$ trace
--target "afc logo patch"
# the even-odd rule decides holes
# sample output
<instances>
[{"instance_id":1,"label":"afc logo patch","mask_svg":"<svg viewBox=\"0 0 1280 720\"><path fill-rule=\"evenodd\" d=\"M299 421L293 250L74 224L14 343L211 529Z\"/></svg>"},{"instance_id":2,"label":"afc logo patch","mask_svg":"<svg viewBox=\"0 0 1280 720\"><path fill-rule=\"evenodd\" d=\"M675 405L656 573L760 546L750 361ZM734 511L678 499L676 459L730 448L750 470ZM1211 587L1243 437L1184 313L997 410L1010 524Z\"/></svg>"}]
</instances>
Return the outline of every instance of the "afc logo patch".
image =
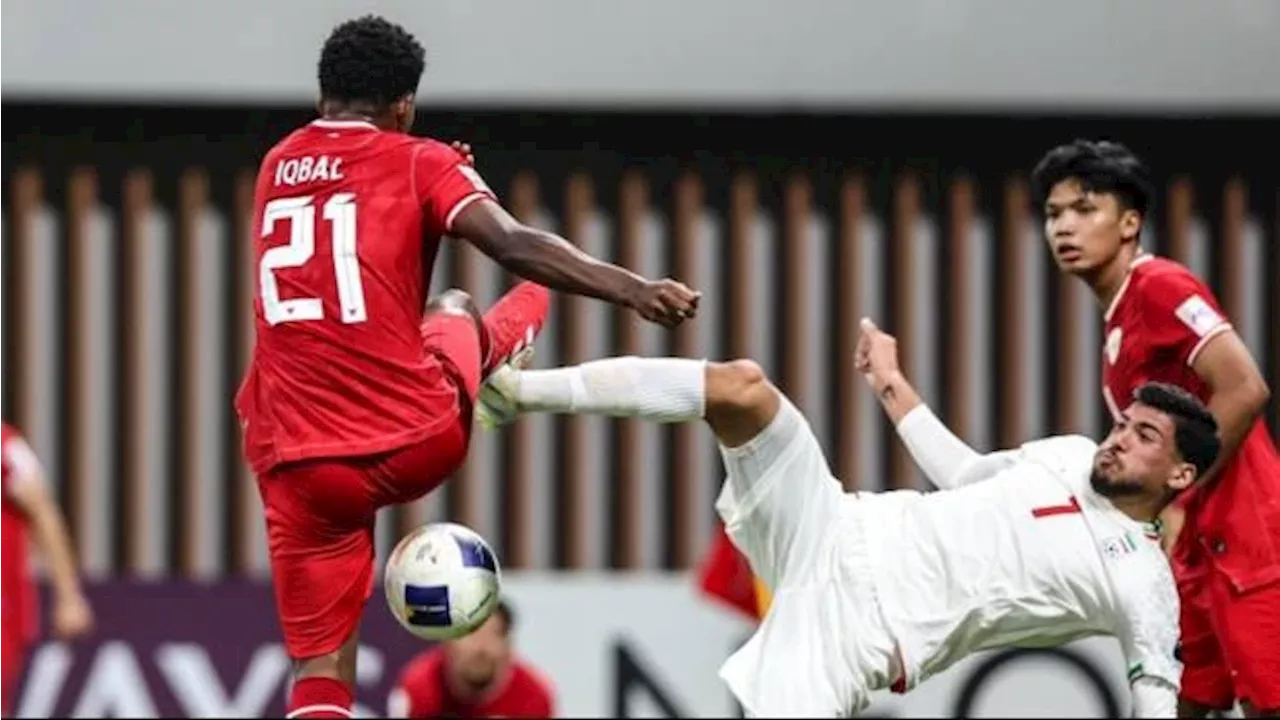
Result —
<instances>
[{"instance_id":1,"label":"afc logo patch","mask_svg":"<svg viewBox=\"0 0 1280 720\"><path fill-rule=\"evenodd\" d=\"M1204 298L1197 295L1189 298L1179 305L1175 311L1176 316L1199 337L1203 337L1226 321L1215 311Z\"/></svg>"},{"instance_id":2,"label":"afc logo patch","mask_svg":"<svg viewBox=\"0 0 1280 720\"><path fill-rule=\"evenodd\" d=\"M1118 359L1121 347L1122 339L1122 328L1116 327L1108 334L1105 341L1104 350L1109 364L1114 365Z\"/></svg>"},{"instance_id":3,"label":"afc logo patch","mask_svg":"<svg viewBox=\"0 0 1280 720\"><path fill-rule=\"evenodd\" d=\"M1138 550L1138 544L1129 533L1124 533L1123 535L1110 537L1103 540L1101 544L1101 548L1104 554L1109 558L1117 560Z\"/></svg>"}]
</instances>

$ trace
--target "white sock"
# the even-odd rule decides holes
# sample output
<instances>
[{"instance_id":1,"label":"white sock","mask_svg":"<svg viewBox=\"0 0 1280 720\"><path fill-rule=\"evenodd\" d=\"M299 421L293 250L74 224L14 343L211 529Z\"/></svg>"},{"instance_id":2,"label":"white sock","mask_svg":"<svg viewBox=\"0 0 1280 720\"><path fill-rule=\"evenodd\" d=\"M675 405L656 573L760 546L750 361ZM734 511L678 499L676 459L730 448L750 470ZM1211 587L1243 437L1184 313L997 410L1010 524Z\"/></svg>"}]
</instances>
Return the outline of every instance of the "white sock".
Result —
<instances>
[{"instance_id":1,"label":"white sock","mask_svg":"<svg viewBox=\"0 0 1280 720\"><path fill-rule=\"evenodd\" d=\"M576 366L546 370L526 370L520 372L515 399L522 410L641 418L658 422L684 422L702 418L705 410L705 360L677 358L645 358L629 356L587 362Z\"/></svg>"}]
</instances>

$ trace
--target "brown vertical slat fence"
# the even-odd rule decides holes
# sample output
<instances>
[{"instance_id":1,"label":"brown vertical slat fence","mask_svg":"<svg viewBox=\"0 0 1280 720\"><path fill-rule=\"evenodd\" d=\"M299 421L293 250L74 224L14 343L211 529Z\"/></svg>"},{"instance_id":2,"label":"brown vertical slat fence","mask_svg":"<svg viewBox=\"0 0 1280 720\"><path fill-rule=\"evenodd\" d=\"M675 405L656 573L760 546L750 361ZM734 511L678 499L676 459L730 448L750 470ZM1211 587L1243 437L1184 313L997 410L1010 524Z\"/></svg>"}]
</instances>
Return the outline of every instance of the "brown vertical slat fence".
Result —
<instances>
[{"instance_id":1,"label":"brown vertical slat fence","mask_svg":"<svg viewBox=\"0 0 1280 720\"><path fill-rule=\"evenodd\" d=\"M873 398L851 365L866 298L883 297L880 323L900 336L904 369L913 372L913 337L927 331L939 373L935 403L964 437L989 427L1003 447L1037 434L1088 427L1100 347L1075 282L1049 269L1024 177L951 176L927 197L925 175L907 169L879 185L863 174L767 174L744 168L718 179L686 171L660 178L637 166L610 175L581 170L544 178L527 169L511 174L506 201L517 217L533 222L543 211L543 191L560 206L553 222L571 242L586 246L603 226L610 256L635 268L663 257L661 273L684 279L711 278L701 289L720 310L717 325L692 323L665 337L660 346L694 358L713 346L721 359L756 353L800 406L821 405L823 441L846 488L872 490L912 486L917 474L896 442L859 443ZM265 573L261 515L254 481L241 459L231 396L251 352L254 277L249 218L254 175L187 167L170 176L147 166L109 174L84 165L58 177L35 167L17 168L7 178L4 405L20 427L49 416L40 440L93 573L153 572L193 576L205 569L236 575ZM542 435L523 419L500 435L493 464L467 463L441 492L443 515L465 523L483 522L479 492L498 492L495 535L509 568L687 568L699 559L711 509L701 461L716 452L706 429L693 425L669 429L658 441L664 457L648 457L639 421L611 420L602 447L581 420L560 418ZM1258 358L1273 387L1280 386L1280 291L1247 292L1255 275L1275 283L1280 221L1264 216L1272 194L1252 195L1249 178L1231 175L1216 184L1176 175L1165 187L1158 213L1160 249L1184 263L1207 251L1212 280L1228 313L1263 329ZM629 354L652 352L642 321L627 311L606 311L607 339L592 335L598 308L589 299L557 297L555 326L539 340L540 354L571 363L593 359L589 347ZM443 269L448 285L468 288L492 271L476 250L457 244ZM911 284L917 268L936 262L937 308L920 307ZM397 533L435 517L422 504L391 515ZM938 258L925 257L916 241L928 219L938 231ZM165 299L149 296L158 262L174 273ZM977 322L981 277L994 278L987 322ZM41 363L54 363L52 395L36 386ZM221 243L225 262L203 266L209 242ZM865 453L878 455L882 477L866 476ZM1025 299L1045 297L1045 313L1032 318ZM978 253L979 227L990 229L991 252ZM45 278L53 278L58 305L46 306ZM974 367L979 348L990 348L991 367ZM883 266L866 273L870 257L884 258ZM206 508L212 482L220 502ZM936 310L937 323L912 325ZM114 362L99 355L116 342ZM153 457L168 458L157 478ZM984 374L989 380L974 388L969 378ZM1258 275L1257 256L1272 264ZM57 343L37 343L49 331ZM533 548L552 547L549 559Z\"/></svg>"}]
</instances>

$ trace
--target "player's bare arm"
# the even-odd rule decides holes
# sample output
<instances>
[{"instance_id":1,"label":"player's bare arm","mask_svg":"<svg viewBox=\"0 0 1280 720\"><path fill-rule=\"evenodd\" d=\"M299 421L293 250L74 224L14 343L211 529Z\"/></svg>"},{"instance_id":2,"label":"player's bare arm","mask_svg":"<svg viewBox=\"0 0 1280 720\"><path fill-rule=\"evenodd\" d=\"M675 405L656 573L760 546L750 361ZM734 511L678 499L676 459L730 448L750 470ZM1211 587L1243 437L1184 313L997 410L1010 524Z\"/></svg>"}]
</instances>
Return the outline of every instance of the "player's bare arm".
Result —
<instances>
[{"instance_id":1,"label":"player's bare arm","mask_svg":"<svg viewBox=\"0 0 1280 720\"><path fill-rule=\"evenodd\" d=\"M1262 414L1270 397L1270 390L1249 350L1237 333L1229 328L1208 341L1191 365L1196 374L1212 389L1208 406L1218 423L1222 445L1220 459L1201 480L1211 482L1225 463L1229 462L1253 425Z\"/></svg>"},{"instance_id":2,"label":"player's bare arm","mask_svg":"<svg viewBox=\"0 0 1280 720\"><path fill-rule=\"evenodd\" d=\"M509 271L554 290L592 297L633 309L647 320L672 328L696 314L700 295L680 282L669 279L650 281L624 268L596 259L557 235L522 224L496 202L486 199L469 204L454 221L451 234L471 243Z\"/></svg>"},{"instance_id":3,"label":"player's bare arm","mask_svg":"<svg viewBox=\"0 0 1280 720\"><path fill-rule=\"evenodd\" d=\"M1249 350L1237 333L1228 328L1209 340L1192 364L1192 369L1212 389L1208 406L1218 423L1223 449L1218 461L1201 478L1201 483L1212 483L1226 464L1230 462L1254 423L1263 412L1270 397L1270 390ZM1167 553L1171 553L1185 522L1185 511L1177 505L1171 505L1162 512L1161 519L1163 529L1161 543Z\"/></svg>"},{"instance_id":4,"label":"player's bare arm","mask_svg":"<svg viewBox=\"0 0 1280 720\"><path fill-rule=\"evenodd\" d=\"M52 631L57 638L65 640L81 636L92 630L94 620L91 608L83 592L70 536L62 513L42 476L38 474L14 483L8 491L12 500L29 519L36 543L49 569L54 596L54 608L52 620Z\"/></svg>"}]
</instances>

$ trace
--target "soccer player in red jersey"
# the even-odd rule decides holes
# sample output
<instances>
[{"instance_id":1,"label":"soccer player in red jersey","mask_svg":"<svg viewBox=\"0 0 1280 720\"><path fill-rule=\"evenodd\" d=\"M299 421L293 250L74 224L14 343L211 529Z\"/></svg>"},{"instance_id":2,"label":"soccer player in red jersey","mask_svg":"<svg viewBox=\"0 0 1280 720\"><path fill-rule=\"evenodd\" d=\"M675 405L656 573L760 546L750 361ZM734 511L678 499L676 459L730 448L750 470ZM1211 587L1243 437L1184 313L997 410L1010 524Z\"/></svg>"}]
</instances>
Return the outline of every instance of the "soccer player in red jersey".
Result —
<instances>
[{"instance_id":1,"label":"soccer player in red jersey","mask_svg":"<svg viewBox=\"0 0 1280 720\"><path fill-rule=\"evenodd\" d=\"M1150 380L1175 384L1198 395L1208 405L1219 425L1223 447L1220 459L1193 491L1186 492L1165 533L1172 536L1171 558L1181 595L1182 659L1184 663L1180 714L1198 717L1240 701L1247 714L1280 713L1280 459L1262 417L1270 392L1251 354L1229 322L1209 288L1183 265L1142 252L1138 239L1153 192L1145 166L1133 153L1119 143L1078 141L1051 150L1032 172L1035 195L1044 208L1046 236L1058 266L1088 284L1105 311L1102 369L1104 401L1117 417L1138 387Z\"/></svg>"},{"instance_id":2,"label":"soccer player in red jersey","mask_svg":"<svg viewBox=\"0 0 1280 720\"><path fill-rule=\"evenodd\" d=\"M0 565L0 602L2 606L0 672L3 676L3 716L10 717L17 682L22 673L27 651L37 636L39 613L36 588L28 566L29 534L33 535L50 571L53 593L52 631L56 638L66 640L82 636L92 629L94 621L92 610L83 593L66 523L48 485L41 465L34 453L14 427L4 423L0 428L0 458L3 487L0 541L3 556Z\"/></svg>"},{"instance_id":3,"label":"soccer player in red jersey","mask_svg":"<svg viewBox=\"0 0 1280 720\"><path fill-rule=\"evenodd\" d=\"M528 663L513 655L511 636L514 620L510 607L504 601L484 624L472 634L437 646L415 657L403 670L389 701L388 716L395 718L550 718L555 716L555 697L551 683Z\"/></svg>"},{"instance_id":4,"label":"soccer player in red jersey","mask_svg":"<svg viewBox=\"0 0 1280 720\"><path fill-rule=\"evenodd\" d=\"M265 512L276 602L287 649L295 663L289 717L351 717L358 621L374 584L374 513L383 506L416 500L450 476L464 461L470 437L472 403L486 374L531 342L543 323L549 301L547 288L595 297L637 310L644 318L671 327L696 314L698 295L672 279L651 282L617 266L595 260L559 237L522 225L506 212L465 156L444 143L410 135L416 93L424 68L424 48L401 27L372 15L339 25L324 44L319 62L320 118L288 135L264 156L255 187L256 345L235 403L243 425L245 454L257 477ZM447 293L424 318L428 283L442 236L468 241L513 273L533 281L518 285L482 317L460 290Z\"/></svg>"}]
</instances>

